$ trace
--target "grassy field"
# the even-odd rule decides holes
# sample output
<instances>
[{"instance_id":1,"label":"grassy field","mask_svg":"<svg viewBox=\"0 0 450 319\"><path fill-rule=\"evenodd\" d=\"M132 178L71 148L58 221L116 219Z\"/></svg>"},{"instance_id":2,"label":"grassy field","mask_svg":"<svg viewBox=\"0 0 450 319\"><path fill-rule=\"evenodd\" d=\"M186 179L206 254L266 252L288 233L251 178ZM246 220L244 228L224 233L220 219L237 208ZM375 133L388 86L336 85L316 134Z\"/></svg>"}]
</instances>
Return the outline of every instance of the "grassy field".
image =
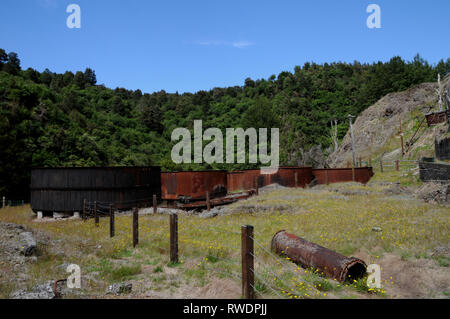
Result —
<instances>
[{"instance_id":1,"label":"grassy field","mask_svg":"<svg viewBox=\"0 0 450 319\"><path fill-rule=\"evenodd\" d=\"M133 293L125 297L170 298L240 298L240 229L243 224L253 225L255 232L255 288L259 297L270 298L394 298L410 297L411 288L406 286L417 280L417 297L434 298L448 298L449 257L432 255L435 248L449 245L449 207L424 203L406 195L386 195L387 183L379 180L391 180L396 172L384 172L367 186L355 183L323 185L308 189L281 189L265 192L246 201L241 201L230 206L230 213L212 218L202 218L185 213L179 215L179 238L180 264L169 264L169 216L161 214L139 216L139 245L132 249L131 215L117 215L116 220L116 237L109 239L109 218L101 218L100 227L96 228L93 221L67 220L36 222L29 206L0 209L0 222L11 222L25 225L47 237L49 242L39 247L40 257L28 267L27 288L44 281L68 277L62 264L76 263L82 267L83 288L73 296L105 298L105 289L110 283L128 281L133 283ZM367 264L381 264L383 288L369 291L363 279L342 284L324 277L315 270L301 268L290 262L270 253L270 242L274 233L283 229L345 255L362 258ZM415 274L408 280L408 269L414 269L425 274L429 271L436 276L425 286ZM1 297L5 298L17 287L2 276L0 280L2 284ZM411 177L402 183L412 185L416 183ZM373 227L381 228L382 232L372 231Z\"/></svg>"}]
</instances>

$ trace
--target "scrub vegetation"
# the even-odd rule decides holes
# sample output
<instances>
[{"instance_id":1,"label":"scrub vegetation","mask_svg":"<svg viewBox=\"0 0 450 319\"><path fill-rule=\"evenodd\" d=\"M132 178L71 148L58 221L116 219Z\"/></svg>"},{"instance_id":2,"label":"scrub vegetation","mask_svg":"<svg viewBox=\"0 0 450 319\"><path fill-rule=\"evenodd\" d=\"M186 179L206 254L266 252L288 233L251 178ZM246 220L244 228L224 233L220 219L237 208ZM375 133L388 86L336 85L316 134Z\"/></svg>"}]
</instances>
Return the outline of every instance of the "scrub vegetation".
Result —
<instances>
[{"instance_id":1,"label":"scrub vegetation","mask_svg":"<svg viewBox=\"0 0 450 319\"><path fill-rule=\"evenodd\" d=\"M323 185L305 189L281 188L269 191L261 190L260 195L232 204L230 213L210 218L201 218L194 214L184 213L179 214L179 241L180 263L169 264L169 216L164 214L140 215L139 245L132 249L131 214L119 214L116 218L116 237L109 239L109 218L100 218L100 227L95 227L93 220L84 221L73 219L36 221L29 207L0 209L0 222L11 222L24 225L48 239L40 248L37 261L29 266L23 284L31 286L44 280L68 277L62 264L76 263L82 267L83 288L73 296L104 297L107 284L126 281L133 283L132 297L157 298L240 298L240 227L245 224L253 224L255 233L255 285L258 295L269 298L447 298L450 277L448 256L450 219L447 206L422 202L410 194L389 194L392 183L381 180L403 172L376 172L377 178L365 185L354 183ZM304 269L281 257L273 255L270 251L270 244L273 234L282 229L348 256L360 257L368 264L376 263L381 265L382 289L368 289L365 278L342 283L326 278L315 269ZM17 281L3 273L0 278L2 298L17 287ZM418 183L412 180L407 184L412 188L419 187Z\"/></svg>"}]
</instances>

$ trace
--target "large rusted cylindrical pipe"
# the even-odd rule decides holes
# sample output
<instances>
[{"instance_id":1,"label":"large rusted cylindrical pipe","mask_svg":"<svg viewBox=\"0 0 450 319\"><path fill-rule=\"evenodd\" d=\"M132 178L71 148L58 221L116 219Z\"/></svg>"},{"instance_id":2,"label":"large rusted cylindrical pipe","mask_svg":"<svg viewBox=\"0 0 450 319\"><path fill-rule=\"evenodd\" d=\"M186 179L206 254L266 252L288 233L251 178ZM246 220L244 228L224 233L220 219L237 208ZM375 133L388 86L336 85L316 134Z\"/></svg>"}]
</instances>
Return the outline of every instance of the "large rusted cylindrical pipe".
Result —
<instances>
[{"instance_id":1,"label":"large rusted cylindrical pipe","mask_svg":"<svg viewBox=\"0 0 450 319\"><path fill-rule=\"evenodd\" d=\"M347 257L329 249L294 235L282 230L274 235L271 245L273 251L278 254L286 256L295 263L299 264L305 268L311 268L315 269L329 277L334 278L339 281L343 282L348 279L358 279L365 275L367 266L365 262L355 257Z\"/></svg>"}]
</instances>

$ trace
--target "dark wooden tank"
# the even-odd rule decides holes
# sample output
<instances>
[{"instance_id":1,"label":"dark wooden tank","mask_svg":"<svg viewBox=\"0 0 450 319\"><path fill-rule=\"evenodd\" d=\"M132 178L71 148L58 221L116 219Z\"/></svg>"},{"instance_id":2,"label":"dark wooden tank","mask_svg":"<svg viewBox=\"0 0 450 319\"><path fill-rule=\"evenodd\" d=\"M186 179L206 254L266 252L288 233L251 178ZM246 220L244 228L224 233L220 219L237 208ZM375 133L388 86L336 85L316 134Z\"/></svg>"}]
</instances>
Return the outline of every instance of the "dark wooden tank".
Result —
<instances>
[{"instance_id":1,"label":"dark wooden tank","mask_svg":"<svg viewBox=\"0 0 450 319\"><path fill-rule=\"evenodd\" d=\"M50 168L32 168L30 189L31 193L31 207L34 211L53 212L81 212L84 198L89 202L96 201L104 205L115 204L117 209L127 209L139 205L151 204L153 194L161 198L161 176L160 167L150 166L152 167L72 167Z\"/></svg>"}]
</instances>

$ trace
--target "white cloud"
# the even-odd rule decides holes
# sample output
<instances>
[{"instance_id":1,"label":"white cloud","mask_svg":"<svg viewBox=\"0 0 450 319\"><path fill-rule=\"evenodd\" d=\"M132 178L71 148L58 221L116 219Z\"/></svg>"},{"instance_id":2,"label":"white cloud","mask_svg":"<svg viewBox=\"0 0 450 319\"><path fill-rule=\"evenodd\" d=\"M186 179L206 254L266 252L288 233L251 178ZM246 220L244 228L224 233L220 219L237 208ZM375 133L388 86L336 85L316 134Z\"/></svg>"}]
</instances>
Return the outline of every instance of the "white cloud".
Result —
<instances>
[{"instance_id":1,"label":"white cloud","mask_svg":"<svg viewBox=\"0 0 450 319\"><path fill-rule=\"evenodd\" d=\"M214 41L197 41L196 44L204 46L230 46L241 49L244 48L255 45L255 43L249 41L243 40L230 42L217 40L212 40Z\"/></svg>"},{"instance_id":2,"label":"white cloud","mask_svg":"<svg viewBox=\"0 0 450 319\"><path fill-rule=\"evenodd\" d=\"M236 41L232 43L232 46L238 48L243 48L251 46L255 45L254 44L253 42L245 41Z\"/></svg>"},{"instance_id":3,"label":"white cloud","mask_svg":"<svg viewBox=\"0 0 450 319\"><path fill-rule=\"evenodd\" d=\"M197 44L205 46L213 46L224 45L226 44L222 41L198 41Z\"/></svg>"}]
</instances>

